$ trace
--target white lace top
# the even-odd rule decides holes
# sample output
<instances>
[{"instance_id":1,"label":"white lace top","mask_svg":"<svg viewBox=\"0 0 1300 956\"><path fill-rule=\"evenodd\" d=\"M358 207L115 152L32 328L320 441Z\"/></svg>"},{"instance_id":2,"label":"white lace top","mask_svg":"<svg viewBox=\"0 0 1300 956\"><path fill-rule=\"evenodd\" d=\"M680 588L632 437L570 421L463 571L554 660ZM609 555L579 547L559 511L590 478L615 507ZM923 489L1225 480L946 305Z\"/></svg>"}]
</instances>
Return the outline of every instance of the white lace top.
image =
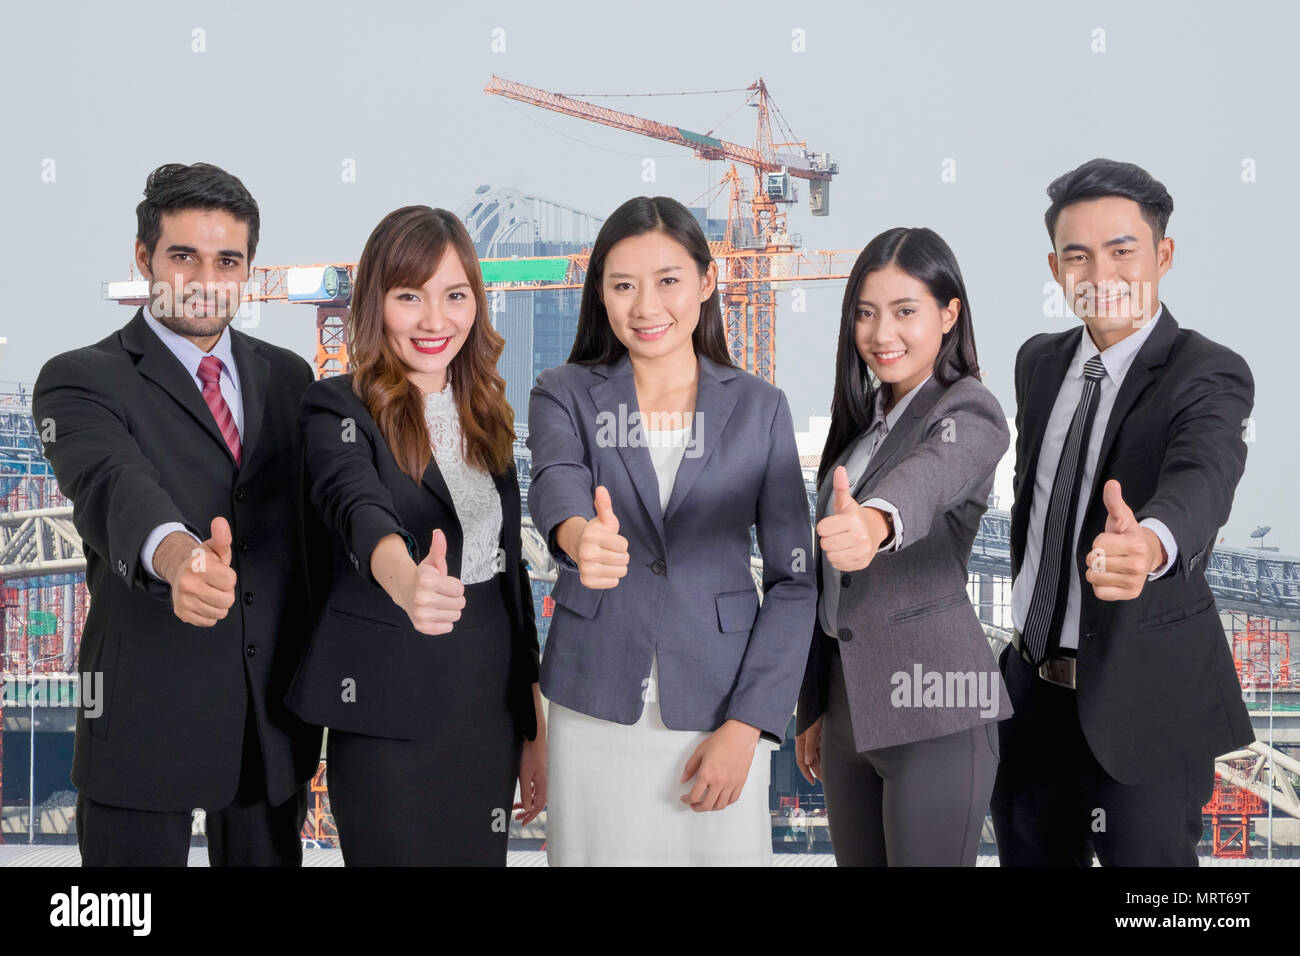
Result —
<instances>
[{"instance_id":1,"label":"white lace top","mask_svg":"<svg viewBox=\"0 0 1300 956\"><path fill-rule=\"evenodd\" d=\"M425 416L437 465L451 494L463 534L463 544L460 579L467 585L489 580L504 567L498 558L498 543L503 521L500 498L492 477L484 470L473 467L463 457L463 443L458 412L449 380L441 392L425 396Z\"/></svg>"}]
</instances>

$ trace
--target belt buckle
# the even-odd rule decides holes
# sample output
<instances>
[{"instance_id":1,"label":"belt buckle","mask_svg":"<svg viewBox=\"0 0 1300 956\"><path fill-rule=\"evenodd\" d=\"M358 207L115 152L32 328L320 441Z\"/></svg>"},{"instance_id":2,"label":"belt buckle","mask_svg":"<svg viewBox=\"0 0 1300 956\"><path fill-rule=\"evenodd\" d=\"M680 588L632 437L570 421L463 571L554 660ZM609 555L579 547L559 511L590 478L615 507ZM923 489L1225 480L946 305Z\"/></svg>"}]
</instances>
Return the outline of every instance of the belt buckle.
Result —
<instances>
[{"instance_id":1,"label":"belt buckle","mask_svg":"<svg viewBox=\"0 0 1300 956\"><path fill-rule=\"evenodd\" d=\"M1047 659L1038 667L1038 675L1047 682L1073 690L1076 686L1076 663L1075 658L1069 657Z\"/></svg>"},{"instance_id":2,"label":"belt buckle","mask_svg":"<svg viewBox=\"0 0 1300 956\"><path fill-rule=\"evenodd\" d=\"M1035 668L1036 674L1042 679L1052 684L1070 689L1076 689L1076 657L1059 657L1048 659ZM1018 630L1013 630L1013 647L1028 664L1029 661L1024 649L1022 637Z\"/></svg>"}]
</instances>

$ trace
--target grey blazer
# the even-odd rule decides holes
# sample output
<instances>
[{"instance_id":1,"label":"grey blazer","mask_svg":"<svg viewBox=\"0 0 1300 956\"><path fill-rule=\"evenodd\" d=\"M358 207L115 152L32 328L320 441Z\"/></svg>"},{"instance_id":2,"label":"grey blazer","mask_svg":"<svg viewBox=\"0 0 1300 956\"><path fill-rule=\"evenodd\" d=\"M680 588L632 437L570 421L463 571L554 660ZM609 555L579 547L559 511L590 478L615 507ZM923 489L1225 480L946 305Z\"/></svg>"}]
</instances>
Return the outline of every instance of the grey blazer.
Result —
<instances>
[{"instance_id":1,"label":"grey blazer","mask_svg":"<svg viewBox=\"0 0 1300 956\"><path fill-rule=\"evenodd\" d=\"M834 572L830 582L817 573L818 587L842 587L834 635L825 635L817 621L798 707L796 729L802 734L825 710L831 656L838 640L857 751L862 752L941 736L1012 715L1011 705L995 659L966 592L968 559L998 463L1009 444L1009 431L997 399L977 379L966 376L946 388L933 377L926 382L875 453L852 493L857 502L879 496L898 508L902 525L901 548L878 554L866 569L849 573ZM832 492L832 467L819 488L817 515L819 519ZM814 568L821 571L821 551L815 542ZM835 461L843 465L853 443Z\"/></svg>"},{"instance_id":2,"label":"grey blazer","mask_svg":"<svg viewBox=\"0 0 1300 956\"><path fill-rule=\"evenodd\" d=\"M630 725L639 719L653 654L658 653L658 699L664 724L671 729L712 731L731 717L758 727L764 737L782 742L798 694L816 604L807 495L798 459L791 415L784 392L753 375L700 357L695 422L667 507L661 511L657 480L648 449L633 427L639 414L631 362L627 354L610 366L567 364L542 372L530 396L528 445L533 455L527 507L560 567L552 595L556 605L541 665L540 686L547 699L591 716ZM555 543L555 527L573 515L593 518L595 486L605 485L630 552L629 573L612 589L586 589L575 565ZM764 560L762 605L750 571L751 527Z\"/></svg>"}]
</instances>

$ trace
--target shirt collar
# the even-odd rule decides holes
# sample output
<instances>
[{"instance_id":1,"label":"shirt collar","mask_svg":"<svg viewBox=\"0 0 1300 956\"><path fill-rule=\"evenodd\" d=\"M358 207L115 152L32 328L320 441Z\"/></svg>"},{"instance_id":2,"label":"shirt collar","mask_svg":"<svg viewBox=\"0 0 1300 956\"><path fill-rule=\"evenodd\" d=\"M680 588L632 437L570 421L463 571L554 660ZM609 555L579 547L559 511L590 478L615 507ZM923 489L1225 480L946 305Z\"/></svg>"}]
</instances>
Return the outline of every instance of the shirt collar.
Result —
<instances>
[{"instance_id":1,"label":"shirt collar","mask_svg":"<svg viewBox=\"0 0 1300 956\"><path fill-rule=\"evenodd\" d=\"M201 360L208 355L212 355L222 360L223 372L238 393L239 383L233 355L228 325L223 329L220 337L209 352L204 352L189 339L167 328L153 316L147 303L142 308L142 313L146 323L182 364L193 378L198 379L198 371Z\"/></svg>"},{"instance_id":2,"label":"shirt collar","mask_svg":"<svg viewBox=\"0 0 1300 956\"><path fill-rule=\"evenodd\" d=\"M1137 353L1150 335L1163 312L1162 302L1153 318L1137 331L1102 351L1098 349L1086 327L1083 329L1072 372L1076 377L1083 375L1083 366L1093 355L1099 355L1109 378L1115 384L1122 382Z\"/></svg>"},{"instance_id":3,"label":"shirt collar","mask_svg":"<svg viewBox=\"0 0 1300 956\"><path fill-rule=\"evenodd\" d=\"M878 387L875 392L873 402L873 427L878 427L882 422L886 433L892 429L907 407L915 396L933 376L932 374L912 389L899 400L888 414L884 414L885 395L884 390Z\"/></svg>"}]
</instances>

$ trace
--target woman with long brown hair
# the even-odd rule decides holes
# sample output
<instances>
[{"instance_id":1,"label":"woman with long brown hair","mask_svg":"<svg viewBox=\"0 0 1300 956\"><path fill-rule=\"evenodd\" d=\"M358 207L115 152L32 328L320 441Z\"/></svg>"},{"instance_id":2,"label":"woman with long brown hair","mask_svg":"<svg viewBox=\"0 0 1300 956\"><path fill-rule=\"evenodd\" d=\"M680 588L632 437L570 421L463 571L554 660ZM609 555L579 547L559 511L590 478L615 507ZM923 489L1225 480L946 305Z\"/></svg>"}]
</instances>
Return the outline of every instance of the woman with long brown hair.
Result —
<instances>
[{"instance_id":1,"label":"woman with long brown hair","mask_svg":"<svg viewBox=\"0 0 1300 956\"><path fill-rule=\"evenodd\" d=\"M328 726L327 769L331 806L346 864L503 865L515 780L519 781L523 823L539 814L546 800L545 731L538 687L538 646L530 586L520 544L520 498L513 456L513 417L496 364L505 342L491 327L477 255L464 225L446 210L410 205L386 215L370 236L358 266L348 326L350 373L312 383L303 398L301 416L311 501L335 533L332 590L286 701L303 719Z\"/></svg>"}]
</instances>

